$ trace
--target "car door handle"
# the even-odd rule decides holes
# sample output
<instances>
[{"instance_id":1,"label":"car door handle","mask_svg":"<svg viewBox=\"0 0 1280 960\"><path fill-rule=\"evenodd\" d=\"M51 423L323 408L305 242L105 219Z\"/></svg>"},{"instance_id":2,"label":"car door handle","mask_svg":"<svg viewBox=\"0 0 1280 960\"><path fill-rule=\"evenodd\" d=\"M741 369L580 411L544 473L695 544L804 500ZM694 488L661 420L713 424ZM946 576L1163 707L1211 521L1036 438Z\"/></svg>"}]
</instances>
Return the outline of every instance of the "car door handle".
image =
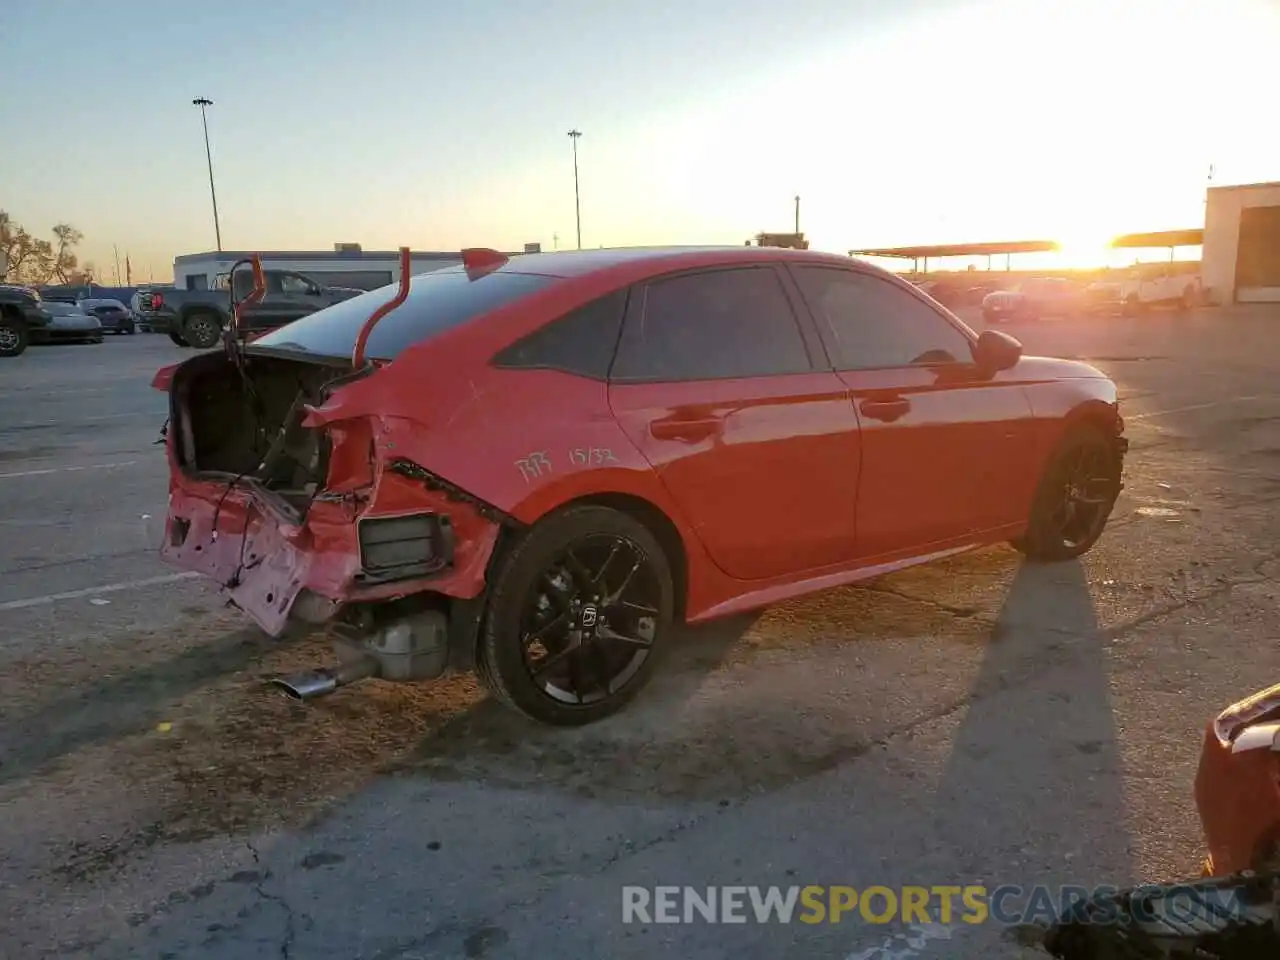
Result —
<instances>
[{"instance_id":1,"label":"car door handle","mask_svg":"<svg viewBox=\"0 0 1280 960\"><path fill-rule=\"evenodd\" d=\"M897 398L889 400L863 400L859 407L859 411L868 418L888 422L894 421L905 415L910 409L910 403L907 399Z\"/></svg>"},{"instance_id":2,"label":"car door handle","mask_svg":"<svg viewBox=\"0 0 1280 960\"><path fill-rule=\"evenodd\" d=\"M722 421L717 417L705 418L672 418L653 421L650 425L650 433L656 439L689 442L697 442L720 433Z\"/></svg>"}]
</instances>

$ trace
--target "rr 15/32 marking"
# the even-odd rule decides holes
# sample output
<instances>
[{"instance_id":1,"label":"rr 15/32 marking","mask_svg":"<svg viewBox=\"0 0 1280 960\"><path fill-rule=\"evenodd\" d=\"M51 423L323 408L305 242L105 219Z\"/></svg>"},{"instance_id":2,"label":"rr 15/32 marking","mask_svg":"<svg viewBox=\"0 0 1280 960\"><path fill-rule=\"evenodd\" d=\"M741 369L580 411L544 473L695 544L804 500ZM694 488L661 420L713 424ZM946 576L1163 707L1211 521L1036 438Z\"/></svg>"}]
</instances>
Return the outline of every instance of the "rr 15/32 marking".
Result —
<instances>
[{"instance_id":1,"label":"rr 15/32 marking","mask_svg":"<svg viewBox=\"0 0 1280 960\"><path fill-rule=\"evenodd\" d=\"M603 465L607 463L615 463L619 462L611 450L607 448L576 448L568 451L569 463L574 466Z\"/></svg>"},{"instance_id":2,"label":"rr 15/32 marking","mask_svg":"<svg viewBox=\"0 0 1280 960\"><path fill-rule=\"evenodd\" d=\"M540 478L553 472L552 465L545 451L530 452L526 457L516 460L515 464L526 484L533 479Z\"/></svg>"}]
</instances>

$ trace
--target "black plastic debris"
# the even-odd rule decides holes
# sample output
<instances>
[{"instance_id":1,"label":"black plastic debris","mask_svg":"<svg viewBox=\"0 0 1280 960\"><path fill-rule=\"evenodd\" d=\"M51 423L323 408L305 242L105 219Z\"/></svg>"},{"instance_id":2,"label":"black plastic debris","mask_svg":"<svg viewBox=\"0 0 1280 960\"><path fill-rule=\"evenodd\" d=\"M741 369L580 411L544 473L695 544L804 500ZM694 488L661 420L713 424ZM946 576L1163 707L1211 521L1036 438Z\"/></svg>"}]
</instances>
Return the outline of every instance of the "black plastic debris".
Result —
<instances>
[{"instance_id":1,"label":"black plastic debris","mask_svg":"<svg viewBox=\"0 0 1280 960\"><path fill-rule=\"evenodd\" d=\"M1205 879L1180 883L1142 886L1080 901L1047 931L1043 944L1049 954L1061 960L1278 960L1280 956L1280 913L1277 909L1278 875L1246 873L1234 877Z\"/></svg>"}]
</instances>

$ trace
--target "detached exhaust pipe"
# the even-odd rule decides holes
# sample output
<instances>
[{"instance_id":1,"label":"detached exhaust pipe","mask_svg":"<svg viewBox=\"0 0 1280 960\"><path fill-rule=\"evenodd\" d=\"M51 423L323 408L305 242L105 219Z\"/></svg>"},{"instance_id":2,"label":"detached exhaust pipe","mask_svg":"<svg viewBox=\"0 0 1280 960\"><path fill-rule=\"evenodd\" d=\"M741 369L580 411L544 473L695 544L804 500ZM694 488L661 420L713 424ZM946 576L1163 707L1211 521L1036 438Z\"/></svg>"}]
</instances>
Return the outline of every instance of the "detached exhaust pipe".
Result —
<instances>
[{"instance_id":1,"label":"detached exhaust pipe","mask_svg":"<svg viewBox=\"0 0 1280 960\"><path fill-rule=\"evenodd\" d=\"M331 693L341 687L356 681L376 676L379 671L378 661L372 657L363 657L336 667L298 673L271 679L268 684L281 690L290 697L299 701L309 701Z\"/></svg>"}]
</instances>

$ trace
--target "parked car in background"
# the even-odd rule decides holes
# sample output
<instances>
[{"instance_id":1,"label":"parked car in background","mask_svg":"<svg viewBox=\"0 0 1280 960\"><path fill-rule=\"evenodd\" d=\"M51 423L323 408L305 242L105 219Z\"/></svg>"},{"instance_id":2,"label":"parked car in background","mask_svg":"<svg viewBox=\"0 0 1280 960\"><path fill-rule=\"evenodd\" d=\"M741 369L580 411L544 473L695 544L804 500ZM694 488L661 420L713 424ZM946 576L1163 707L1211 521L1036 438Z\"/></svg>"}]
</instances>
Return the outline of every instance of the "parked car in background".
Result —
<instances>
[{"instance_id":1,"label":"parked car in background","mask_svg":"<svg viewBox=\"0 0 1280 960\"><path fill-rule=\"evenodd\" d=\"M41 307L50 315L50 323L41 329L32 331L32 343L77 342L89 342L101 344L103 340L103 327L97 317L85 311L77 304L54 301L44 301Z\"/></svg>"},{"instance_id":2,"label":"parked car in background","mask_svg":"<svg viewBox=\"0 0 1280 960\"><path fill-rule=\"evenodd\" d=\"M1013 290L992 292L982 299L983 318L988 324L1020 320L1034 320L1047 316L1070 316L1080 311L1083 303L1080 289L1077 284L1065 278L1030 278L1017 285Z\"/></svg>"},{"instance_id":3,"label":"parked car in background","mask_svg":"<svg viewBox=\"0 0 1280 960\"><path fill-rule=\"evenodd\" d=\"M1119 282L1118 297L1126 313L1135 313L1151 307L1172 307L1183 310L1190 309L1198 304L1202 298L1201 280L1197 275L1181 272L1167 267L1154 271L1136 272Z\"/></svg>"},{"instance_id":4,"label":"parked car in background","mask_svg":"<svg viewBox=\"0 0 1280 960\"><path fill-rule=\"evenodd\" d=\"M38 334L51 323L51 316L44 308L40 294L35 289L23 286L0 284L0 357L15 357L24 353L34 333Z\"/></svg>"},{"instance_id":5,"label":"parked car in background","mask_svg":"<svg viewBox=\"0 0 1280 960\"><path fill-rule=\"evenodd\" d=\"M127 306L118 300L112 299L88 299L78 302L81 309L97 317L101 324L104 332L133 335L136 331L136 325L133 314Z\"/></svg>"},{"instance_id":6,"label":"parked car in background","mask_svg":"<svg viewBox=\"0 0 1280 960\"><path fill-rule=\"evenodd\" d=\"M403 303L371 322L401 291L386 287L297 320L234 351L208 351L157 372L152 385L168 394L170 489L162 558L223 585L231 601L273 636L299 623L328 624L344 665L278 681L291 694L305 700L362 677L424 681L441 675L449 663L470 663L498 700L548 724L581 724L612 714L643 687L680 622L705 622L992 543L1010 541L1034 561L1062 561L1081 556L1100 538L1119 491L1126 445L1115 383L1083 362L1023 356L1020 343L1000 330L975 331L899 277L847 257L775 247L615 249L506 256L494 250L464 250L462 264L406 278Z\"/></svg>"},{"instance_id":7,"label":"parked car in background","mask_svg":"<svg viewBox=\"0 0 1280 960\"><path fill-rule=\"evenodd\" d=\"M139 320L149 329L167 333L177 345L206 349L216 345L232 318L232 300L230 288L224 285L221 289L205 290L168 289L143 291L139 296ZM365 290L325 286L301 274L287 271L265 270L266 294L263 299L245 310L243 320L246 333L257 334L272 330L344 300L364 294ZM252 288L252 272L246 268L236 272L236 300L242 300Z\"/></svg>"}]
</instances>

